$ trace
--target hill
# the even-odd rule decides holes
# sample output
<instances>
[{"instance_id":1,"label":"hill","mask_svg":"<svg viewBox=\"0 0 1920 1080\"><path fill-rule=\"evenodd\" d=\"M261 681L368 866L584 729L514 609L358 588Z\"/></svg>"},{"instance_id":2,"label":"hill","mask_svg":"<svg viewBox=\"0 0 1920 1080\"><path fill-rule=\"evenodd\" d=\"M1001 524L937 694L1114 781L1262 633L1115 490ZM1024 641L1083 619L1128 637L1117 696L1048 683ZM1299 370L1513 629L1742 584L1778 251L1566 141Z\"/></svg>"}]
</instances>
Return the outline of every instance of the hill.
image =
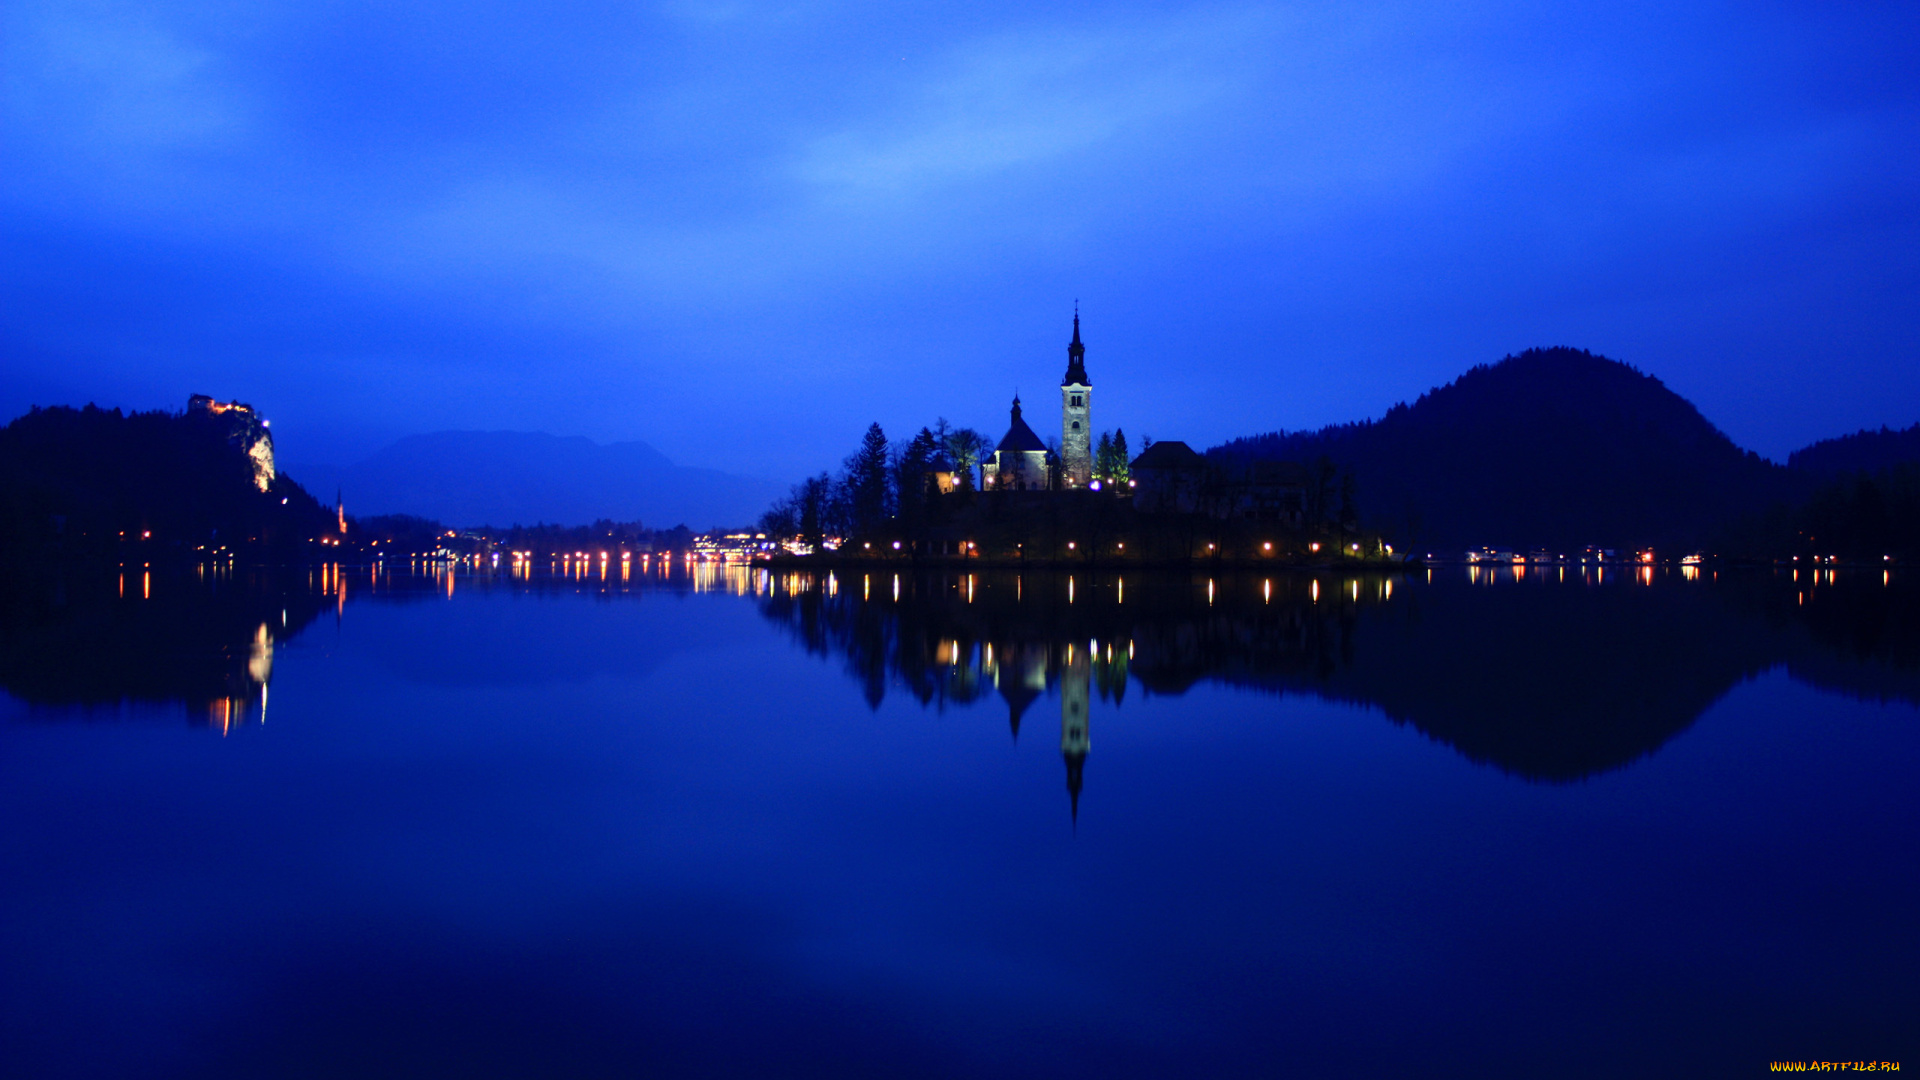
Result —
<instances>
[{"instance_id":1,"label":"hill","mask_svg":"<svg viewBox=\"0 0 1920 1080\"><path fill-rule=\"evenodd\" d=\"M1793 453L1788 460L1789 468L1826 479L1849 473L1877 473L1899 465L1920 462L1920 423L1903 430L1893 430L1883 427L1877 431L1865 430L1849 435L1820 441Z\"/></svg>"},{"instance_id":2,"label":"hill","mask_svg":"<svg viewBox=\"0 0 1920 1080\"><path fill-rule=\"evenodd\" d=\"M1208 452L1218 461L1287 460L1310 462L1324 456L1356 477L1362 520L1418 550L1453 551L1477 545L1568 550L1591 544L1620 548L1690 549L1707 544L1740 518L1803 493L1804 486L1785 469L1740 448L1661 381L1624 364L1579 349L1534 349L1472 369L1453 382L1389 410L1382 419L1303 432L1277 432L1232 441Z\"/></svg>"},{"instance_id":3,"label":"hill","mask_svg":"<svg viewBox=\"0 0 1920 1080\"><path fill-rule=\"evenodd\" d=\"M352 515L413 514L461 526L547 523L578 524L603 519L643 522L661 529L684 523L697 530L750 523L784 488L772 482L677 465L643 441L599 445L586 438L523 432L446 431L403 438L361 462L344 468L309 468L312 488L330 497L338 489Z\"/></svg>"},{"instance_id":4,"label":"hill","mask_svg":"<svg viewBox=\"0 0 1920 1080\"><path fill-rule=\"evenodd\" d=\"M314 538L332 532L333 516L296 483L271 468L270 440L253 441L248 426L236 426L237 408L125 413L92 406L37 408L0 429L0 550L19 554L102 555L137 543L145 553L186 552L209 546L273 550L284 556L307 555Z\"/></svg>"}]
</instances>

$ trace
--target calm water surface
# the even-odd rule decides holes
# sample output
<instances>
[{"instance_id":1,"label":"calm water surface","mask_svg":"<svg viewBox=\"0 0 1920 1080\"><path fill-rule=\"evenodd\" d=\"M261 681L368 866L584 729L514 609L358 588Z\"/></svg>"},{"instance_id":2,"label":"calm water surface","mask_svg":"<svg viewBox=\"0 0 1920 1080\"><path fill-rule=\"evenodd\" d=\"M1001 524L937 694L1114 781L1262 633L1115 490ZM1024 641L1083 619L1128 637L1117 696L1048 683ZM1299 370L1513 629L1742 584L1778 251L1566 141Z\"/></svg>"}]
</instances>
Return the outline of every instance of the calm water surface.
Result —
<instances>
[{"instance_id":1,"label":"calm water surface","mask_svg":"<svg viewBox=\"0 0 1920 1080\"><path fill-rule=\"evenodd\" d=\"M9 582L0 619L0 942L0 1074L23 1076L780 1076L1757 1075L1776 1059L1899 1060L1920 1069L1920 796L1920 600L1905 573L1472 575L1464 568L1375 577L693 572L438 576L353 568L283 573L40 574Z\"/></svg>"}]
</instances>

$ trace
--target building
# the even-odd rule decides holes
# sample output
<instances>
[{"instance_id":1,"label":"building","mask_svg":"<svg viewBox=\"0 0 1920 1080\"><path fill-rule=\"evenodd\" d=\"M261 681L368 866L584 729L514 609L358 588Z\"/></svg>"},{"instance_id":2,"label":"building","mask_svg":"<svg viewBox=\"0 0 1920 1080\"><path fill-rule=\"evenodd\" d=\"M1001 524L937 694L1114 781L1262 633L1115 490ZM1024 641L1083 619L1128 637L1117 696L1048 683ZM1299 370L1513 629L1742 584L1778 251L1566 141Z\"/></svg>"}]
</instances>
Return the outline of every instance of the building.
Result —
<instances>
[{"instance_id":1,"label":"building","mask_svg":"<svg viewBox=\"0 0 1920 1080\"><path fill-rule=\"evenodd\" d=\"M1048 447L1022 418L1020 399L1015 396L1009 429L989 458L981 464L983 488L989 490L1045 490L1057 486L1066 489L1085 489L1091 481L1093 471L1091 405L1091 384L1084 365L1085 348L1081 340L1078 313L1076 304L1071 341L1068 345L1069 364L1061 383L1061 434L1057 464L1048 462ZM1057 478L1049 467L1058 464Z\"/></svg>"},{"instance_id":2,"label":"building","mask_svg":"<svg viewBox=\"0 0 1920 1080\"><path fill-rule=\"evenodd\" d=\"M1191 514L1201 510L1208 471L1207 460L1183 441L1171 440L1154 443L1130 463L1129 468L1133 483L1133 505L1140 513Z\"/></svg>"},{"instance_id":3,"label":"building","mask_svg":"<svg viewBox=\"0 0 1920 1080\"><path fill-rule=\"evenodd\" d=\"M1062 713L1061 750L1066 769L1072 819L1077 823L1078 800L1083 787L1084 764L1090 748L1088 721L1091 650L1081 652L1074 643L1069 643L1061 673L1061 703Z\"/></svg>"},{"instance_id":4,"label":"building","mask_svg":"<svg viewBox=\"0 0 1920 1080\"><path fill-rule=\"evenodd\" d=\"M1307 469L1297 462L1255 461L1227 472L1213 485L1217 490L1210 511L1217 517L1285 523L1295 529L1306 524L1305 505L1309 479Z\"/></svg>"},{"instance_id":5,"label":"building","mask_svg":"<svg viewBox=\"0 0 1920 1080\"><path fill-rule=\"evenodd\" d=\"M194 394L189 397L187 414L218 426L231 446L247 455L252 467L254 485L262 492L269 491L276 475L272 438L267 423L252 406L237 402L218 402L208 395Z\"/></svg>"},{"instance_id":6,"label":"building","mask_svg":"<svg viewBox=\"0 0 1920 1080\"><path fill-rule=\"evenodd\" d=\"M960 474L950 454L944 449L939 449L928 462L923 478L924 490L930 493L951 494L958 488Z\"/></svg>"},{"instance_id":7,"label":"building","mask_svg":"<svg viewBox=\"0 0 1920 1080\"><path fill-rule=\"evenodd\" d=\"M988 490L1045 490L1050 486L1046 446L1023 418L1020 399L1016 394L1012 403L1009 429L987 461L982 464L983 487Z\"/></svg>"},{"instance_id":8,"label":"building","mask_svg":"<svg viewBox=\"0 0 1920 1080\"><path fill-rule=\"evenodd\" d=\"M1068 346L1069 364L1061 384L1062 402L1061 468L1063 486L1070 489L1084 489L1092 479L1091 428L1091 385L1084 366L1084 347L1080 339L1079 320L1076 303L1072 340Z\"/></svg>"}]
</instances>

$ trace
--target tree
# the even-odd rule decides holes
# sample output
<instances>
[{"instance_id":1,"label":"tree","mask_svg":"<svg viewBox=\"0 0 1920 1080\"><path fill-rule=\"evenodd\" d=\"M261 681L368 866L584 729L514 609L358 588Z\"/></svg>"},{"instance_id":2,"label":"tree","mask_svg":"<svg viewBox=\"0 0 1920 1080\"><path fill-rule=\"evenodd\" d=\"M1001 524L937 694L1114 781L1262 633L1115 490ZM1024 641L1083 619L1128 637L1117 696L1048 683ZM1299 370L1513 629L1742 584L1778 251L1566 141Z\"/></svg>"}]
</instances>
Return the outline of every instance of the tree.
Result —
<instances>
[{"instance_id":1,"label":"tree","mask_svg":"<svg viewBox=\"0 0 1920 1080\"><path fill-rule=\"evenodd\" d=\"M929 473L940 448L933 431L923 427L900 453L894 464L895 486L897 494L898 516L904 524L917 525L924 521L930 500Z\"/></svg>"},{"instance_id":2,"label":"tree","mask_svg":"<svg viewBox=\"0 0 1920 1080\"><path fill-rule=\"evenodd\" d=\"M1113 445L1110 433L1102 432L1097 443L1093 457L1093 474L1096 479L1110 482L1113 464Z\"/></svg>"},{"instance_id":3,"label":"tree","mask_svg":"<svg viewBox=\"0 0 1920 1080\"><path fill-rule=\"evenodd\" d=\"M979 432L970 428L955 428L948 430L942 435L940 426L946 423L943 419L936 423L935 433L953 461L961 485L969 490L974 487L973 471L992 450L992 444Z\"/></svg>"},{"instance_id":4,"label":"tree","mask_svg":"<svg viewBox=\"0 0 1920 1080\"><path fill-rule=\"evenodd\" d=\"M1351 532L1357 531L1359 520L1357 497L1357 480L1352 470L1343 470L1340 477L1339 488L1339 524L1343 538Z\"/></svg>"},{"instance_id":5,"label":"tree","mask_svg":"<svg viewBox=\"0 0 1920 1080\"><path fill-rule=\"evenodd\" d=\"M822 549L832 518L832 480L823 472L804 481L796 487L797 506L795 515L798 534L802 542L817 552Z\"/></svg>"},{"instance_id":6,"label":"tree","mask_svg":"<svg viewBox=\"0 0 1920 1080\"><path fill-rule=\"evenodd\" d=\"M870 533L883 527L893 508L889 480L888 441L880 425L876 421L870 425L859 448L845 460L844 486L851 533L856 534Z\"/></svg>"},{"instance_id":7,"label":"tree","mask_svg":"<svg viewBox=\"0 0 1920 1080\"><path fill-rule=\"evenodd\" d=\"M833 526L833 483L825 472L794 485L788 496L776 502L760 519L760 529L777 542L796 538L816 552L821 550L827 533Z\"/></svg>"},{"instance_id":8,"label":"tree","mask_svg":"<svg viewBox=\"0 0 1920 1080\"><path fill-rule=\"evenodd\" d=\"M802 485L796 485L794 494L779 499L761 515L758 521L758 529L776 543L783 543L799 534L800 530L797 509L797 492Z\"/></svg>"},{"instance_id":9,"label":"tree","mask_svg":"<svg viewBox=\"0 0 1920 1080\"><path fill-rule=\"evenodd\" d=\"M1124 430L1116 427L1112 443L1113 464L1109 476L1110 483L1122 486L1126 485L1130 478L1130 454Z\"/></svg>"},{"instance_id":10,"label":"tree","mask_svg":"<svg viewBox=\"0 0 1920 1080\"><path fill-rule=\"evenodd\" d=\"M1334 511L1333 499L1338 470L1329 457L1323 454L1319 457L1310 476L1306 497L1308 522L1311 529L1318 530L1332 519Z\"/></svg>"}]
</instances>

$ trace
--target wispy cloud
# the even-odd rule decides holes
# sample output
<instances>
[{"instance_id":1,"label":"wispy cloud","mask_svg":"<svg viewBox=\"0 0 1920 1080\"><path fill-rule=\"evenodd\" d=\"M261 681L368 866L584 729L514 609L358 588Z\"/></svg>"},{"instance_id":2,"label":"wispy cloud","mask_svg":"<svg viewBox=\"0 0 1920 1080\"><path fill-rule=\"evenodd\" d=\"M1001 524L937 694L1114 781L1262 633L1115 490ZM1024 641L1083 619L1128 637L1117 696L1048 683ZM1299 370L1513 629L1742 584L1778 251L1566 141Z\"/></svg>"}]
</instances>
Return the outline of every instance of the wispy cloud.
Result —
<instances>
[{"instance_id":1,"label":"wispy cloud","mask_svg":"<svg viewBox=\"0 0 1920 1080\"><path fill-rule=\"evenodd\" d=\"M105 5L26 5L15 6L6 18L6 43L0 46L6 72L7 123L15 138L54 141L91 156L109 156L137 150L202 149L230 144L250 129L253 118L237 86L224 74L218 53L203 43L192 41L136 9Z\"/></svg>"},{"instance_id":2,"label":"wispy cloud","mask_svg":"<svg viewBox=\"0 0 1920 1080\"><path fill-rule=\"evenodd\" d=\"M896 97L840 128L810 139L793 167L794 176L831 194L861 198L971 181L1027 166L1047 165L1115 140L1139 139L1245 85L1250 75L1249 42L1269 35L1273 19L1262 11L1244 9L1183 14L1116 24L1035 27L964 43L928 66L920 81L903 80Z\"/></svg>"}]
</instances>

